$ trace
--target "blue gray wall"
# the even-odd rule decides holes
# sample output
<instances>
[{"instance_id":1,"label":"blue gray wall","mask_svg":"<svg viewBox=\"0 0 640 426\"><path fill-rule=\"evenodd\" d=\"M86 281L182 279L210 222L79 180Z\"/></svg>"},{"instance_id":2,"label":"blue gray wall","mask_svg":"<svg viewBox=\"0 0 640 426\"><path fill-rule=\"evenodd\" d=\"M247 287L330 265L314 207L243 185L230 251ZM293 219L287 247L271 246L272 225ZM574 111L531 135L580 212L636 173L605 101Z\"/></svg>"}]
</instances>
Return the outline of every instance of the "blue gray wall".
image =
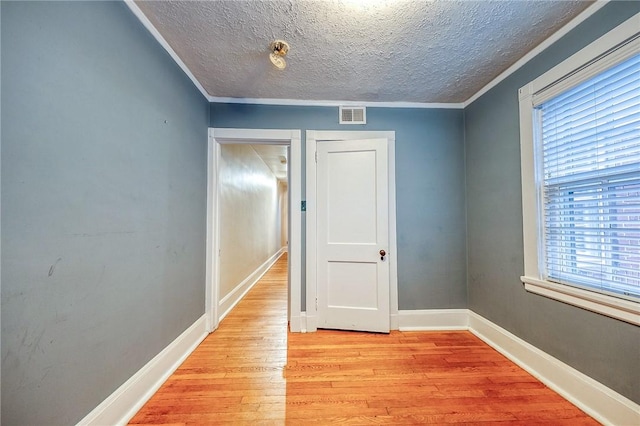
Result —
<instances>
[{"instance_id":1,"label":"blue gray wall","mask_svg":"<svg viewBox=\"0 0 640 426\"><path fill-rule=\"evenodd\" d=\"M396 130L396 164L399 309L427 309L462 308L467 307L464 178L463 115L461 110L423 109L367 108L367 125L338 125L338 108L226 104L212 103L210 111L210 127L231 128L275 128L302 129L304 149L304 130Z\"/></svg>"},{"instance_id":2,"label":"blue gray wall","mask_svg":"<svg viewBox=\"0 0 640 426\"><path fill-rule=\"evenodd\" d=\"M521 203L518 89L640 10L640 2L612 2L465 109L465 133L467 186L468 254L468 274L469 308L477 313L629 398L640 403L640 328L626 323L526 292L518 279L523 273L522 210Z\"/></svg>"},{"instance_id":3,"label":"blue gray wall","mask_svg":"<svg viewBox=\"0 0 640 426\"><path fill-rule=\"evenodd\" d=\"M2 120L1 146L2 246L2 424L58 425L76 423L204 313L206 181L208 103L122 2L1 2L2 80L1 84Z\"/></svg>"}]
</instances>

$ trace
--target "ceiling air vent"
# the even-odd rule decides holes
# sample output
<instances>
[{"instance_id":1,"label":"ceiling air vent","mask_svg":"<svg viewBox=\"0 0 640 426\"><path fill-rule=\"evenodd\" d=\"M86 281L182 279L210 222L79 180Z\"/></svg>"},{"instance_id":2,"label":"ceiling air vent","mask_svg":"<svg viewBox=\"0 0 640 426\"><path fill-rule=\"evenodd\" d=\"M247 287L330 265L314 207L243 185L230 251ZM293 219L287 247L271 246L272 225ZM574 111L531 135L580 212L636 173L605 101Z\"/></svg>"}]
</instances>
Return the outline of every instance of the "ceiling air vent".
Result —
<instances>
[{"instance_id":1,"label":"ceiling air vent","mask_svg":"<svg viewBox=\"0 0 640 426\"><path fill-rule=\"evenodd\" d=\"M342 107L342 105L339 109L339 124L366 124L366 107Z\"/></svg>"}]
</instances>

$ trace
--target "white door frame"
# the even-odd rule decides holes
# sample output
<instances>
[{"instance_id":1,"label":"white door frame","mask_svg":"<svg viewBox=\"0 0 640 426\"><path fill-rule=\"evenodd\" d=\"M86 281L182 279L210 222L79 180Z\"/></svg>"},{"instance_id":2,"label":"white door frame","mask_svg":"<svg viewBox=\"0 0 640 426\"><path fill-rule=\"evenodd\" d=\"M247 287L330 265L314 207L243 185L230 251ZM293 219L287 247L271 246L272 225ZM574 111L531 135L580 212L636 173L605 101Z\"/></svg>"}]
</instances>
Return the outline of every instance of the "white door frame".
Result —
<instances>
[{"instance_id":1,"label":"white door frame","mask_svg":"<svg viewBox=\"0 0 640 426\"><path fill-rule=\"evenodd\" d=\"M301 331L301 244L301 193L302 169L301 130L259 129L209 128L208 147L206 258L205 308L208 332L212 332L218 327L220 319L219 304L219 256L220 240L219 236L218 165L220 164L221 144L247 143L252 144L280 144L290 146L289 171L289 189L291 200L289 206L291 229L289 237L289 251L290 278L288 295L290 303L289 319L291 331Z\"/></svg>"},{"instance_id":2,"label":"white door frame","mask_svg":"<svg viewBox=\"0 0 640 426\"><path fill-rule=\"evenodd\" d=\"M393 331L398 329L398 295L397 262L396 209L395 162L395 131L326 131L306 130L306 316L306 331L312 332L317 330L317 245L316 168L316 144L321 141L336 140L378 139L383 138L388 140L389 201L389 247L388 254L390 273L390 327Z\"/></svg>"}]
</instances>

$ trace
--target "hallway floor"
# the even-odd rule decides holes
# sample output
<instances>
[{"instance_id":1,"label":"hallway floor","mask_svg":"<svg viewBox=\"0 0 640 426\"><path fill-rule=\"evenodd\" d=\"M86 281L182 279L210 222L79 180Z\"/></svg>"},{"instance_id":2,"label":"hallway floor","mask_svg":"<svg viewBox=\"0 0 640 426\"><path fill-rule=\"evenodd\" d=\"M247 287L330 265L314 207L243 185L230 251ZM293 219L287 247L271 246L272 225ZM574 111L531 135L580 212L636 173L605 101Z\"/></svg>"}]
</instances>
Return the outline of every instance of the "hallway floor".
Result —
<instances>
[{"instance_id":1,"label":"hallway floor","mask_svg":"<svg viewBox=\"0 0 640 426\"><path fill-rule=\"evenodd\" d=\"M388 335L337 331L319 331L315 333L287 333L287 258L285 254L222 322L218 330L208 336L130 422L134 425L289 424L293 425L337 423L360 424L430 424L467 423L598 425L594 420L468 332L393 332Z\"/></svg>"}]
</instances>

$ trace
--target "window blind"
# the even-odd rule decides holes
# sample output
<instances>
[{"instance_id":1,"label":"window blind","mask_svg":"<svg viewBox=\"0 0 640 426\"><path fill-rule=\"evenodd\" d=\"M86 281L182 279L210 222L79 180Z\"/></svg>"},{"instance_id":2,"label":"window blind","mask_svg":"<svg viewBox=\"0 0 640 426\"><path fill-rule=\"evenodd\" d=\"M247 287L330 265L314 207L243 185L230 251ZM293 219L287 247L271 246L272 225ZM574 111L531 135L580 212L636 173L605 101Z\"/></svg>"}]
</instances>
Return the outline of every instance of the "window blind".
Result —
<instances>
[{"instance_id":1,"label":"window blind","mask_svg":"<svg viewBox=\"0 0 640 426\"><path fill-rule=\"evenodd\" d=\"M542 144L542 195L545 278L551 281L582 287L634 300L640 297L640 53L535 107Z\"/></svg>"}]
</instances>

